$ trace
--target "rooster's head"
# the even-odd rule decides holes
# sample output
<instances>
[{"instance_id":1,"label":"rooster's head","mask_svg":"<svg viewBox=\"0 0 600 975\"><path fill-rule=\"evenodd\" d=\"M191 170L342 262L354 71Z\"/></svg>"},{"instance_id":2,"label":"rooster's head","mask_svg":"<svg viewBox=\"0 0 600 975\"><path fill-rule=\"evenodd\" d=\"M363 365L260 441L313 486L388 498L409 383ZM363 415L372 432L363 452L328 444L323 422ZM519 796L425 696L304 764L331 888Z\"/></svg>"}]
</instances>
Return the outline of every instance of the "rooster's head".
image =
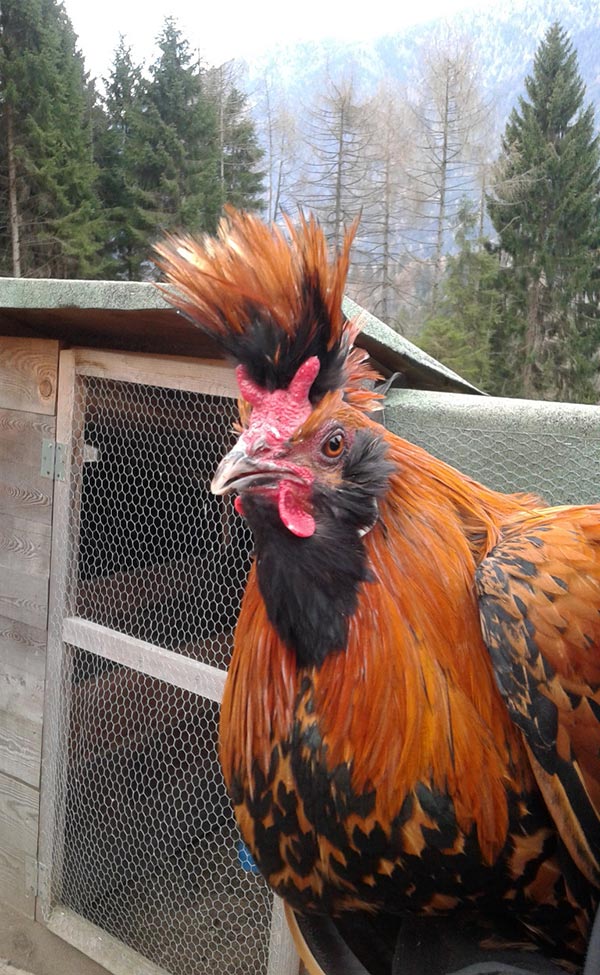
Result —
<instances>
[{"instance_id":1,"label":"rooster's head","mask_svg":"<svg viewBox=\"0 0 600 975\"><path fill-rule=\"evenodd\" d=\"M228 210L215 239L170 238L158 248L161 267L176 290L167 296L196 324L218 341L225 352L236 360L242 431L235 448L224 458L214 478L211 490L218 494L237 492L236 508L252 521L257 504L262 513L265 503L274 506L285 529L298 537L310 537L317 529L316 509L330 496L340 515L350 519L361 533L373 524L376 499L385 483L385 467L379 464L382 447L378 435L365 427L365 414L379 406L379 398L372 388L377 375L366 362L367 354L353 344L360 327L343 315L342 300L355 226L346 235L339 255L330 255L323 231L314 218L302 219L296 228L287 221L287 234L249 214Z\"/></svg>"}]
</instances>

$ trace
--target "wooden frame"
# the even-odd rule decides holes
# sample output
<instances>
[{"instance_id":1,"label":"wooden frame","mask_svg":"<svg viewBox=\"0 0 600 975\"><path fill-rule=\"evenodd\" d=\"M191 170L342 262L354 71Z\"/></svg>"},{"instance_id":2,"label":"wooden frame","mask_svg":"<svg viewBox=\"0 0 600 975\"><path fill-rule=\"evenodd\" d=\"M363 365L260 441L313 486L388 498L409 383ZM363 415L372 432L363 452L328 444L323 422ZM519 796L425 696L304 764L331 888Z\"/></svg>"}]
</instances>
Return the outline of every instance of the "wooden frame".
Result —
<instances>
[{"instance_id":1,"label":"wooden frame","mask_svg":"<svg viewBox=\"0 0 600 975\"><path fill-rule=\"evenodd\" d=\"M77 524L72 524L72 511L79 508L79 499L72 494L74 453L67 450L65 481L56 482L50 588L50 613L40 835L38 919L51 930L117 975L132 971L147 975L157 975L164 971L93 924L70 911L52 904L51 879L52 857L61 857L61 851L53 848L54 837L62 834L64 811L54 801L57 791L55 759L64 743L64 735L51 711L58 702L64 679L65 643L80 648L154 678L220 703L227 673L217 668L78 617L69 580L68 539L77 547ZM60 354L57 429L57 441L70 447L74 441L83 444L83 431L75 428L75 397L78 377L88 376L230 398L238 396L233 370L221 361L110 352L87 349L75 349ZM297 975L299 963L279 899L274 899L267 975ZM81 448L77 453L80 459L84 456Z\"/></svg>"},{"instance_id":2,"label":"wooden frame","mask_svg":"<svg viewBox=\"0 0 600 975\"><path fill-rule=\"evenodd\" d=\"M90 652L144 674L175 685L221 704L226 677L226 672L201 662L80 618L66 617L63 623L63 638L64 642Z\"/></svg>"},{"instance_id":3,"label":"wooden frame","mask_svg":"<svg viewBox=\"0 0 600 975\"><path fill-rule=\"evenodd\" d=\"M168 975L163 969L94 924L67 908L62 907L52 912L46 923L49 930L115 975Z\"/></svg>"},{"instance_id":4,"label":"wooden frame","mask_svg":"<svg viewBox=\"0 0 600 975\"><path fill-rule=\"evenodd\" d=\"M53 716L61 697L64 657L62 633L55 624L64 614L64 603L69 599L71 587L67 583L68 555L67 539L71 528L69 502L71 479L72 451L65 457L65 480L55 482L50 573L48 631L46 666L46 679L40 808L40 830L38 860L38 898L36 904L36 919L47 926L52 913L51 900L51 864L53 860L53 839L56 832L61 836L64 822L64 808L55 805L56 783L55 759L62 746L61 730ZM60 353L57 405L56 442L70 445L74 432L76 379L73 351L67 350Z\"/></svg>"},{"instance_id":5,"label":"wooden frame","mask_svg":"<svg viewBox=\"0 0 600 975\"><path fill-rule=\"evenodd\" d=\"M138 384L232 398L237 398L238 391L233 370L221 360L200 360L184 357L169 357L153 354L136 354L111 352L89 349L74 349L73 354L74 371L80 375L96 377Z\"/></svg>"},{"instance_id":6,"label":"wooden frame","mask_svg":"<svg viewBox=\"0 0 600 975\"><path fill-rule=\"evenodd\" d=\"M0 901L31 920L35 917L39 820L39 796L47 632L48 588L54 484L40 473L43 441L54 440L59 346L56 340L1 334L0 339L0 656L3 676L0 687Z\"/></svg>"}]
</instances>

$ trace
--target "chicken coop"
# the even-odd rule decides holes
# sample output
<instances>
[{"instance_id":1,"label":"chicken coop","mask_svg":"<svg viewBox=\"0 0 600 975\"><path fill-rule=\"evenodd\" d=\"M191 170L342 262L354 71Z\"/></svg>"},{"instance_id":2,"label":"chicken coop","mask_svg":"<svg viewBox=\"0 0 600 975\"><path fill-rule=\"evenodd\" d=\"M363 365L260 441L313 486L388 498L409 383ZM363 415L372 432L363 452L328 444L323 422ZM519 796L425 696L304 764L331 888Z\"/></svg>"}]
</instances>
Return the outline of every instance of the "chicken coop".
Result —
<instances>
[{"instance_id":1,"label":"chicken coop","mask_svg":"<svg viewBox=\"0 0 600 975\"><path fill-rule=\"evenodd\" d=\"M207 490L213 470L232 442L236 387L233 368L200 332L168 306L152 284L0 280L0 878L0 955L47 975L59 970L95 975L102 970L125 975L298 975L298 962L280 904L255 872L240 841L217 762L218 715L238 610L251 557L252 539L229 499L215 498ZM600 436L600 409L488 398L366 313L361 341L384 376L399 374L382 418L390 428L496 488L536 490L552 502L598 501L597 464ZM348 314L361 311L348 301Z\"/></svg>"}]
</instances>

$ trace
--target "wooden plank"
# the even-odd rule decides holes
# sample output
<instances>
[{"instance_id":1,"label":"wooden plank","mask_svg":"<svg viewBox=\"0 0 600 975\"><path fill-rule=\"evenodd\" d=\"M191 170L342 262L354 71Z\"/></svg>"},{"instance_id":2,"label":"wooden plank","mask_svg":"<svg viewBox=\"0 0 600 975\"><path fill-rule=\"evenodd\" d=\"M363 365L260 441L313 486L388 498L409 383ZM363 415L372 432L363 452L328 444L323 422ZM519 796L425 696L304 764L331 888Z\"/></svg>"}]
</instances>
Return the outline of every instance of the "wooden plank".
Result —
<instances>
[{"instance_id":1,"label":"wooden plank","mask_svg":"<svg viewBox=\"0 0 600 975\"><path fill-rule=\"evenodd\" d=\"M219 703L222 699L227 673L203 663L107 628L95 623L77 618L70 617L63 621L63 641L150 676L168 682Z\"/></svg>"},{"instance_id":2,"label":"wooden plank","mask_svg":"<svg viewBox=\"0 0 600 975\"><path fill-rule=\"evenodd\" d=\"M0 772L0 848L9 848L34 858L37 854L39 807L39 791L7 775Z\"/></svg>"},{"instance_id":3,"label":"wooden plank","mask_svg":"<svg viewBox=\"0 0 600 975\"><path fill-rule=\"evenodd\" d=\"M23 914L33 919L35 915L35 894L27 882L26 875L26 857L18 851L0 847L0 901L8 905Z\"/></svg>"},{"instance_id":4,"label":"wooden plank","mask_svg":"<svg viewBox=\"0 0 600 975\"><path fill-rule=\"evenodd\" d=\"M211 395L237 398L239 393L233 368L221 360L210 360L148 354L116 353L87 349L74 349L75 367L79 374L166 388L183 390Z\"/></svg>"},{"instance_id":5,"label":"wooden plank","mask_svg":"<svg viewBox=\"0 0 600 975\"><path fill-rule=\"evenodd\" d=\"M42 441L46 439L54 439L56 422L53 416L15 410L0 409L0 463L16 463L32 467L38 474L40 469Z\"/></svg>"},{"instance_id":6,"label":"wooden plank","mask_svg":"<svg viewBox=\"0 0 600 975\"><path fill-rule=\"evenodd\" d=\"M0 336L0 407L50 415L55 414L56 400L59 344L56 340L23 338Z\"/></svg>"},{"instance_id":7,"label":"wooden plank","mask_svg":"<svg viewBox=\"0 0 600 975\"><path fill-rule=\"evenodd\" d=\"M38 789L40 776L42 727L41 723L32 721L6 712L0 712L0 771L16 777Z\"/></svg>"},{"instance_id":8,"label":"wooden plank","mask_svg":"<svg viewBox=\"0 0 600 975\"><path fill-rule=\"evenodd\" d=\"M115 975L168 975L166 970L156 965L104 930L67 908L51 908L49 894L42 898L48 905L42 915L49 930Z\"/></svg>"},{"instance_id":9,"label":"wooden plank","mask_svg":"<svg viewBox=\"0 0 600 975\"><path fill-rule=\"evenodd\" d=\"M0 711L23 717L28 720L41 724L43 711L44 697L46 647L46 633L43 629L32 627L5 617L0 617Z\"/></svg>"},{"instance_id":10,"label":"wooden plank","mask_svg":"<svg viewBox=\"0 0 600 975\"><path fill-rule=\"evenodd\" d=\"M27 667L29 661L34 658L39 660L42 667L46 648L46 632L44 628L37 628L0 616L0 660L14 660L17 667L17 661L23 661L19 666Z\"/></svg>"},{"instance_id":11,"label":"wooden plank","mask_svg":"<svg viewBox=\"0 0 600 975\"><path fill-rule=\"evenodd\" d=\"M80 507L84 450L84 426L85 402L76 403L77 391L77 376L75 370L75 354L73 350L65 350L60 356L59 388L58 393L56 438L57 442L68 445L65 461L65 480L55 482L54 489L53 526L51 559L50 604L57 625L55 634L57 658L62 661L62 640L59 621L65 616L72 614L77 583L69 567L78 564ZM52 634L49 634L49 648L52 643Z\"/></svg>"},{"instance_id":12,"label":"wooden plank","mask_svg":"<svg viewBox=\"0 0 600 975\"><path fill-rule=\"evenodd\" d=\"M49 868L43 875L49 875L53 863L60 863L64 834L64 801L59 792L57 761L68 746L65 730L70 725L70 700L63 687L71 682L62 639L62 619L65 614L65 606L71 600L75 582L69 575L69 546L73 529L71 524L70 497L72 478L73 450L66 458L66 481L55 481L51 562L45 715L40 820L40 861ZM75 386L74 355L70 349L60 354L56 438L58 442L80 446L83 438L75 423ZM40 893L39 907L43 914L51 910L50 889L44 884ZM62 702L64 709L64 723L56 720L56 702ZM83 456L80 449L75 456Z\"/></svg>"},{"instance_id":13,"label":"wooden plank","mask_svg":"<svg viewBox=\"0 0 600 975\"><path fill-rule=\"evenodd\" d=\"M51 538L51 526L28 520L4 513L0 513L0 565L10 566L19 571L46 577L49 576Z\"/></svg>"},{"instance_id":14,"label":"wooden plank","mask_svg":"<svg viewBox=\"0 0 600 975\"><path fill-rule=\"evenodd\" d=\"M40 628L45 628L47 623L48 607L48 577L18 571L10 567L0 565L0 615Z\"/></svg>"},{"instance_id":15,"label":"wooden plank","mask_svg":"<svg viewBox=\"0 0 600 975\"><path fill-rule=\"evenodd\" d=\"M54 482L50 479L42 478L40 473L35 471L30 467L21 464L10 463L2 465L0 476L0 516L4 513L35 522L49 525L51 521L51 514L53 487Z\"/></svg>"}]
</instances>

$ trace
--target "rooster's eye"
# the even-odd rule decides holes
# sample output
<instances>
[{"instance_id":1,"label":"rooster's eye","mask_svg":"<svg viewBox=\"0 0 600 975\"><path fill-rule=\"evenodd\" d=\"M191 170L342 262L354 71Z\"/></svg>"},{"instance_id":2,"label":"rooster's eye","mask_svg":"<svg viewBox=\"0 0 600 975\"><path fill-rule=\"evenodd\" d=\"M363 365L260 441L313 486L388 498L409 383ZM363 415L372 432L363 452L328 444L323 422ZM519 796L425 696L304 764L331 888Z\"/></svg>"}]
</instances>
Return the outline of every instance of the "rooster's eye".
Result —
<instances>
[{"instance_id":1,"label":"rooster's eye","mask_svg":"<svg viewBox=\"0 0 600 975\"><path fill-rule=\"evenodd\" d=\"M345 443L343 432L337 431L324 442L322 447L322 451L325 456L329 458L337 458L342 454Z\"/></svg>"}]
</instances>

